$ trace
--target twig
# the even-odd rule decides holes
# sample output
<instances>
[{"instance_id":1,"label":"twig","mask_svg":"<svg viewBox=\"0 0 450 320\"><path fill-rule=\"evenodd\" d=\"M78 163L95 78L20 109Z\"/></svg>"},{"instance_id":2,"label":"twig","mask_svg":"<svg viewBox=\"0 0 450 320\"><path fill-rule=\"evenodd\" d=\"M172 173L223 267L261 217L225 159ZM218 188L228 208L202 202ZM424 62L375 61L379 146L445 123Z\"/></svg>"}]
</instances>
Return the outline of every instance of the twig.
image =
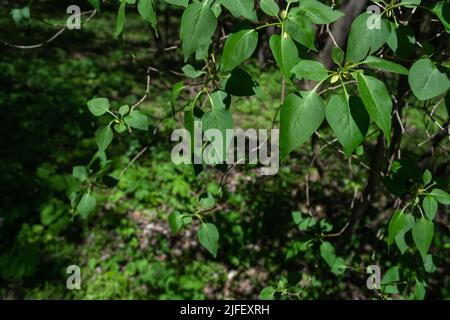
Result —
<instances>
[{"instance_id":1,"label":"twig","mask_svg":"<svg viewBox=\"0 0 450 320\"><path fill-rule=\"evenodd\" d=\"M10 43L6 41L0 41L6 46L7 46L19 49L33 49L42 47L50 43L60 36L62 34L68 29L67 25L63 25L65 26L57 32L51 37L45 41L44 42L32 45L19 45ZM87 23L94 17L97 12L95 9L94 10L81 13L80 12L80 16L88 14L90 14L90 15L83 23L84 26Z\"/></svg>"},{"instance_id":2,"label":"twig","mask_svg":"<svg viewBox=\"0 0 450 320\"><path fill-rule=\"evenodd\" d=\"M134 158L133 158L127 166L127 167L122 170L119 175L119 177L123 176L128 169L146 152L148 148L146 145Z\"/></svg>"}]
</instances>

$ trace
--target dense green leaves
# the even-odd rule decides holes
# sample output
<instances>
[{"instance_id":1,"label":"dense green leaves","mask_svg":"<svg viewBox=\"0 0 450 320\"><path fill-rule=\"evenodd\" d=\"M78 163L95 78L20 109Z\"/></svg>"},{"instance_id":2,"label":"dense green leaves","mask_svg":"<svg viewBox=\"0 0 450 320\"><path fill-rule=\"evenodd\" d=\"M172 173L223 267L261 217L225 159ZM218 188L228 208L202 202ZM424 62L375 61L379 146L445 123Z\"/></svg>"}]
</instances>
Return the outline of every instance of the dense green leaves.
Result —
<instances>
[{"instance_id":1,"label":"dense green leaves","mask_svg":"<svg viewBox=\"0 0 450 320\"><path fill-rule=\"evenodd\" d=\"M198 237L200 244L204 247L215 257L217 256L217 252L219 237L219 233L215 225L210 223L205 223L207 224L202 224L198 231Z\"/></svg>"},{"instance_id":2,"label":"dense green leaves","mask_svg":"<svg viewBox=\"0 0 450 320\"><path fill-rule=\"evenodd\" d=\"M358 87L362 100L370 116L381 130L382 130L389 144L390 143L391 121L391 114L393 106L391 99L383 82L371 76L367 76L359 72L357 76Z\"/></svg>"},{"instance_id":3,"label":"dense green leaves","mask_svg":"<svg viewBox=\"0 0 450 320\"><path fill-rule=\"evenodd\" d=\"M186 61L197 49L209 42L217 27L217 19L210 6L210 0L206 0L203 2L199 2L191 3L185 10L181 20L180 37L182 41L182 47Z\"/></svg>"},{"instance_id":4,"label":"dense green leaves","mask_svg":"<svg viewBox=\"0 0 450 320\"><path fill-rule=\"evenodd\" d=\"M278 35L273 35L270 39L270 46L273 55L282 73L286 79L290 79L292 76L292 70L294 66L298 63L298 51L296 47L294 42L289 38Z\"/></svg>"},{"instance_id":5,"label":"dense green leaves","mask_svg":"<svg viewBox=\"0 0 450 320\"><path fill-rule=\"evenodd\" d=\"M327 121L341 144L343 145L345 154L346 156L350 156L355 149L363 142L368 130L370 119L360 99L356 97L349 97L345 95L335 95L330 98L327 105L326 114Z\"/></svg>"},{"instance_id":6,"label":"dense green leaves","mask_svg":"<svg viewBox=\"0 0 450 320\"><path fill-rule=\"evenodd\" d=\"M225 44L223 52L221 68L222 72L227 72L232 70L246 60L252 55L256 48L258 40L258 33L254 30L242 30L237 33L230 35Z\"/></svg>"},{"instance_id":7,"label":"dense green leaves","mask_svg":"<svg viewBox=\"0 0 450 320\"><path fill-rule=\"evenodd\" d=\"M438 96L446 92L450 87L450 81L448 76L445 71L439 68L434 62L427 58L424 58L414 63L410 70L409 79L409 83L414 94L419 100L428 100Z\"/></svg>"},{"instance_id":8,"label":"dense green leaves","mask_svg":"<svg viewBox=\"0 0 450 320\"><path fill-rule=\"evenodd\" d=\"M281 109L280 122L280 145L281 157L286 157L289 153L303 144L321 125L325 117L325 108L324 103L320 96L314 91L304 92L301 97L294 94L289 95L286 99Z\"/></svg>"},{"instance_id":9,"label":"dense green leaves","mask_svg":"<svg viewBox=\"0 0 450 320\"><path fill-rule=\"evenodd\" d=\"M364 13L356 18L352 24L349 36L347 48L347 60L355 62L361 62L367 55L375 52L381 48L386 43L390 36L391 32L389 23L385 19L381 18L379 19L380 28L376 28L379 26L372 26L370 23L374 18L376 23L378 18L376 16L369 13Z\"/></svg>"}]
</instances>

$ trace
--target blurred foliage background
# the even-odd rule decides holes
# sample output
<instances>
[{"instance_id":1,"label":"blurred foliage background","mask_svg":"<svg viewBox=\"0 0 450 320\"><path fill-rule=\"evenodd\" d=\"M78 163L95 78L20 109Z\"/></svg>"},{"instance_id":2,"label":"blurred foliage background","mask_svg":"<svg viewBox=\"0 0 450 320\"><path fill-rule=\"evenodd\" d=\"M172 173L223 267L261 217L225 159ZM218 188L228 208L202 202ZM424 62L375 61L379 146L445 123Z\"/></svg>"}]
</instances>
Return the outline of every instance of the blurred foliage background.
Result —
<instances>
[{"instance_id":1,"label":"blurred foliage background","mask_svg":"<svg viewBox=\"0 0 450 320\"><path fill-rule=\"evenodd\" d=\"M340 256L353 268L341 276L335 276L321 258L317 244L305 250L304 242L315 235L299 230L292 219L291 212L312 210L315 217L337 232L347 223L354 192L364 189L368 172L356 162L349 164L334 148L323 148L314 166L309 167L317 141L303 147L282 164L278 176L259 177L251 166L239 166L226 177L224 195L213 218L221 233L218 258L214 259L198 244L194 226L174 236L170 231L166 218L172 211L195 207L200 193L218 190L221 172L210 168L197 177L189 166L175 166L170 159L172 129L183 126L180 117L152 121L149 133L134 132L131 136L117 138L108 154L117 173L121 172L143 147L149 148L121 177L118 185L111 189L97 190L98 205L94 214L84 221L71 210L69 196L79 183L72 177L72 167L89 162L96 147L94 134L97 124L86 108L86 102L94 96L109 97L116 105L133 104L145 94L147 66L160 70L151 73L150 97L140 107L149 116L161 116L170 111L170 92L173 84L185 78L180 72L184 64L179 49L160 54L160 50L177 43L180 11L161 2L158 6L161 35L156 39L149 26L132 11L128 12L124 37L120 40L114 38L116 2L109 5L80 30L69 30L48 45L31 50L22 50L0 44L0 151L0 297L4 299L74 299L257 299L262 288L271 285L297 293L283 298L324 299L378 298L376 293L366 289L367 274L359 268L375 260L384 271L394 266L400 266L399 291L412 291L411 275L427 282L427 298L449 298L449 257L448 209L441 208L432 249L437 269L434 273L426 273L417 254L400 255L397 249L389 251L380 234L384 234L392 212L393 199L380 184L380 196L368 209L357 230L350 235L333 240ZM237 128L270 128L281 93L281 78L266 47L245 67L260 83L257 95L251 98L234 98L232 108ZM438 148L425 160L420 158L430 150L430 144L417 145L439 129L427 120L419 103L411 100L407 115L408 129L401 149L411 165L431 170L436 178L449 185L448 142L444 150ZM51 37L59 29L35 19L22 28L16 25L10 14L10 9L22 7L27 2L0 0L0 40L20 44L40 43ZM87 1L36 1L33 18L65 22L67 6L78 2L83 10L90 10ZM82 290L66 290L66 267L73 264L80 265L82 274ZM435 110L437 118L449 119L444 102ZM377 140L374 136L366 141L368 151ZM323 128L325 139L329 132Z\"/></svg>"}]
</instances>

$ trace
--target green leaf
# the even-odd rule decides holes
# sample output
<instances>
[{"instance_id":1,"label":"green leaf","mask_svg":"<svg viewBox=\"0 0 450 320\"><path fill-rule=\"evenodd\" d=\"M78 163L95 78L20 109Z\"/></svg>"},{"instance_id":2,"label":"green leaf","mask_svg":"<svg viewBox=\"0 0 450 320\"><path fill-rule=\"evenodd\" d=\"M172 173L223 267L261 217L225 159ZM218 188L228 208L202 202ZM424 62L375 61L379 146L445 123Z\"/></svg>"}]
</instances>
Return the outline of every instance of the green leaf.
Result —
<instances>
[{"instance_id":1,"label":"green leaf","mask_svg":"<svg viewBox=\"0 0 450 320\"><path fill-rule=\"evenodd\" d=\"M221 0L222 5L230 11L233 16L238 17L243 17L250 20L254 21L257 20L256 11L255 13L254 6L254 0L242 0L238 1L234 0Z\"/></svg>"},{"instance_id":2,"label":"green leaf","mask_svg":"<svg viewBox=\"0 0 450 320\"><path fill-rule=\"evenodd\" d=\"M96 206L96 198L89 193L84 193L81 198L79 203L78 204L77 209L82 219L86 219L89 215L92 211L93 212Z\"/></svg>"},{"instance_id":3,"label":"green leaf","mask_svg":"<svg viewBox=\"0 0 450 320\"><path fill-rule=\"evenodd\" d=\"M295 224L300 224L302 220L302 213L297 211L296 212L292 212L292 216Z\"/></svg>"},{"instance_id":4,"label":"green leaf","mask_svg":"<svg viewBox=\"0 0 450 320\"><path fill-rule=\"evenodd\" d=\"M138 11L141 16L146 21L150 24L156 33L157 33L157 20L155 6L153 0L138 0Z\"/></svg>"},{"instance_id":5,"label":"green leaf","mask_svg":"<svg viewBox=\"0 0 450 320\"><path fill-rule=\"evenodd\" d=\"M221 68L221 72L227 72L232 70L246 60L251 57L255 50L257 46L258 40L258 33L254 30L242 30L237 33L231 34L225 43L222 59Z\"/></svg>"},{"instance_id":6,"label":"green leaf","mask_svg":"<svg viewBox=\"0 0 450 320\"><path fill-rule=\"evenodd\" d=\"M222 158L217 158L218 163L223 163L226 159L227 154L229 146L231 142L232 137L226 134L227 129L234 129L233 119L231 114L229 110L221 108L215 108L208 112L203 115L202 120L202 127L204 131L211 129L216 129L220 131L224 141L211 141L212 144L217 153L221 155Z\"/></svg>"},{"instance_id":7,"label":"green leaf","mask_svg":"<svg viewBox=\"0 0 450 320\"><path fill-rule=\"evenodd\" d=\"M88 0L91 5L99 12L101 11L101 0Z\"/></svg>"},{"instance_id":8,"label":"green leaf","mask_svg":"<svg viewBox=\"0 0 450 320\"><path fill-rule=\"evenodd\" d=\"M104 98L96 98L91 100L87 103L87 105L89 110L93 115L98 117L103 115L109 111L110 103L108 99Z\"/></svg>"},{"instance_id":9,"label":"green leaf","mask_svg":"<svg viewBox=\"0 0 450 320\"><path fill-rule=\"evenodd\" d=\"M182 68L183 73L188 77L191 78L197 78L204 74L206 73L203 71L199 71L195 69L192 65L188 64Z\"/></svg>"},{"instance_id":10,"label":"green leaf","mask_svg":"<svg viewBox=\"0 0 450 320\"><path fill-rule=\"evenodd\" d=\"M129 106L128 105L124 105L119 108L119 113L121 116L125 116L130 110Z\"/></svg>"},{"instance_id":11,"label":"green leaf","mask_svg":"<svg viewBox=\"0 0 450 320\"><path fill-rule=\"evenodd\" d=\"M305 215L303 216L301 212L292 212L292 214L294 221L298 226L300 231L305 231L316 224L316 219L313 217L309 215Z\"/></svg>"},{"instance_id":12,"label":"green leaf","mask_svg":"<svg viewBox=\"0 0 450 320\"><path fill-rule=\"evenodd\" d=\"M344 95L336 95L331 97L327 105L326 112L326 119L342 146L343 144L345 156L349 157L358 146L363 142L368 130L370 122L370 118L360 98L354 97L348 97Z\"/></svg>"},{"instance_id":13,"label":"green leaf","mask_svg":"<svg viewBox=\"0 0 450 320\"><path fill-rule=\"evenodd\" d=\"M362 63L364 63L369 66L374 68L379 69L386 71L400 74L407 75L409 74L409 71L404 67L400 65L387 60L372 56L370 56Z\"/></svg>"},{"instance_id":14,"label":"green leaf","mask_svg":"<svg viewBox=\"0 0 450 320\"><path fill-rule=\"evenodd\" d=\"M82 182L87 180L88 176L87 168L84 166L74 166L72 170L72 176Z\"/></svg>"},{"instance_id":15,"label":"green leaf","mask_svg":"<svg viewBox=\"0 0 450 320\"><path fill-rule=\"evenodd\" d=\"M172 113L175 114L175 108L177 100L181 93L184 88L185 88L184 81L180 81L173 86L171 93L170 103L171 105Z\"/></svg>"},{"instance_id":16,"label":"green leaf","mask_svg":"<svg viewBox=\"0 0 450 320\"><path fill-rule=\"evenodd\" d=\"M409 247L405 239L405 235L412 229L415 224L415 218L410 214L406 214L403 219L404 221L404 226L395 236L395 242L398 248L403 255Z\"/></svg>"},{"instance_id":17,"label":"green leaf","mask_svg":"<svg viewBox=\"0 0 450 320\"><path fill-rule=\"evenodd\" d=\"M344 13L337 10L334 10L330 7L316 0L302 0L300 4L300 10L302 11L311 19L313 23L321 25L324 24L329 24L334 22L344 16Z\"/></svg>"},{"instance_id":18,"label":"green leaf","mask_svg":"<svg viewBox=\"0 0 450 320\"><path fill-rule=\"evenodd\" d=\"M434 62L427 58L424 58L414 63L410 70L409 77L409 83L414 94L418 99L423 101L431 99L445 93L450 87L450 81L445 71L440 69Z\"/></svg>"},{"instance_id":19,"label":"green leaf","mask_svg":"<svg viewBox=\"0 0 450 320\"><path fill-rule=\"evenodd\" d=\"M445 205L450 205L450 193L449 195L446 191L439 189L433 189L430 195L438 202Z\"/></svg>"},{"instance_id":20,"label":"green leaf","mask_svg":"<svg viewBox=\"0 0 450 320\"><path fill-rule=\"evenodd\" d=\"M201 194L199 199L200 209L209 209L213 208L216 202L214 197L212 193L209 192Z\"/></svg>"},{"instance_id":21,"label":"green leaf","mask_svg":"<svg viewBox=\"0 0 450 320\"><path fill-rule=\"evenodd\" d=\"M188 6L189 0L166 0L164 1L170 4L179 6L186 7Z\"/></svg>"},{"instance_id":22,"label":"green leaf","mask_svg":"<svg viewBox=\"0 0 450 320\"><path fill-rule=\"evenodd\" d=\"M258 87L258 82L254 81L252 77L249 73L244 70L240 68L237 68L232 71L231 75L224 84L225 91L231 95L242 97L245 96L251 96L255 95L255 88Z\"/></svg>"},{"instance_id":23,"label":"green leaf","mask_svg":"<svg viewBox=\"0 0 450 320\"><path fill-rule=\"evenodd\" d=\"M169 216L168 219L169 225L172 232L173 233L175 234L179 232L179 230L183 227L184 221L183 223L183 218L181 213L177 211L173 211Z\"/></svg>"},{"instance_id":24,"label":"green leaf","mask_svg":"<svg viewBox=\"0 0 450 320\"><path fill-rule=\"evenodd\" d=\"M388 232L388 237L387 242L389 247L394 241L394 239L397 235L406 225L406 216L402 211L398 210L393 214L393 215L389 223Z\"/></svg>"},{"instance_id":25,"label":"green leaf","mask_svg":"<svg viewBox=\"0 0 450 320\"><path fill-rule=\"evenodd\" d=\"M297 6L297 8L290 9L287 18L283 22L286 33L295 41L308 48L312 50L317 51L315 44L315 32L313 24L310 18L304 15Z\"/></svg>"},{"instance_id":26,"label":"green leaf","mask_svg":"<svg viewBox=\"0 0 450 320\"><path fill-rule=\"evenodd\" d=\"M399 292L396 282L397 284L400 280L400 278L399 267L395 266L388 269L382 278L381 283L383 287L382 291L386 294L398 294Z\"/></svg>"},{"instance_id":27,"label":"green leaf","mask_svg":"<svg viewBox=\"0 0 450 320\"><path fill-rule=\"evenodd\" d=\"M205 223L207 224L202 224L198 231L198 237L200 244L204 247L215 257L217 256L217 250L219 238L219 233L215 225L210 223Z\"/></svg>"},{"instance_id":28,"label":"green leaf","mask_svg":"<svg viewBox=\"0 0 450 320\"><path fill-rule=\"evenodd\" d=\"M335 251L335 249L331 243L326 241L321 244L320 248L320 252L321 256L326 262L330 268L332 273L337 274L335 275L340 275L344 273L346 268L344 260L341 258L336 256Z\"/></svg>"},{"instance_id":29,"label":"green leaf","mask_svg":"<svg viewBox=\"0 0 450 320\"><path fill-rule=\"evenodd\" d=\"M97 145L100 151L104 152L108 147L111 143L114 135L112 129L108 126L103 126L98 129L95 134L95 138L97 143Z\"/></svg>"},{"instance_id":30,"label":"green leaf","mask_svg":"<svg viewBox=\"0 0 450 320\"><path fill-rule=\"evenodd\" d=\"M447 1L440 1L432 8L432 12L435 13L445 28L447 33L450 33L450 3Z\"/></svg>"},{"instance_id":31,"label":"green leaf","mask_svg":"<svg viewBox=\"0 0 450 320\"><path fill-rule=\"evenodd\" d=\"M432 242L434 233L434 223L424 218L418 220L412 229L412 233L413 239L424 261L426 257Z\"/></svg>"},{"instance_id":32,"label":"green leaf","mask_svg":"<svg viewBox=\"0 0 450 320\"><path fill-rule=\"evenodd\" d=\"M413 8L418 6L419 4L420 6L421 0L403 0L400 2L400 6L401 5L408 8Z\"/></svg>"},{"instance_id":33,"label":"green leaf","mask_svg":"<svg viewBox=\"0 0 450 320\"><path fill-rule=\"evenodd\" d=\"M341 66L344 60L345 53L344 52L341 48L337 47L333 47L332 52L332 59L334 63L340 66Z\"/></svg>"},{"instance_id":34,"label":"green leaf","mask_svg":"<svg viewBox=\"0 0 450 320\"><path fill-rule=\"evenodd\" d=\"M423 200L423 208L426 216L429 220L433 220L435 217L437 213L438 207L438 203L434 198L430 196L426 196Z\"/></svg>"},{"instance_id":35,"label":"green leaf","mask_svg":"<svg viewBox=\"0 0 450 320\"><path fill-rule=\"evenodd\" d=\"M326 241L322 243L320 247L320 252L321 256L326 262L329 266L331 268L333 267L336 260L335 248L333 246L330 242L326 242Z\"/></svg>"},{"instance_id":36,"label":"green leaf","mask_svg":"<svg viewBox=\"0 0 450 320\"><path fill-rule=\"evenodd\" d=\"M203 2L196 2L189 5L188 6L183 13L181 21L180 36L182 43L182 47L186 61L198 48L205 44L208 44L215 31L217 26L217 19L210 6L210 1L207 0Z\"/></svg>"},{"instance_id":37,"label":"green leaf","mask_svg":"<svg viewBox=\"0 0 450 320\"><path fill-rule=\"evenodd\" d=\"M122 133L126 131L128 127L125 125L121 123L119 124L115 124L114 126L114 130L118 133Z\"/></svg>"},{"instance_id":38,"label":"green leaf","mask_svg":"<svg viewBox=\"0 0 450 320\"><path fill-rule=\"evenodd\" d=\"M273 0L261 0L260 2L260 6L263 12L270 16L278 16L279 10L280 10L278 4Z\"/></svg>"},{"instance_id":39,"label":"green leaf","mask_svg":"<svg viewBox=\"0 0 450 320\"><path fill-rule=\"evenodd\" d=\"M140 111L135 110L125 117L124 118L125 123L131 127L139 130L148 131L149 124L147 115L146 115Z\"/></svg>"},{"instance_id":40,"label":"green leaf","mask_svg":"<svg viewBox=\"0 0 450 320\"><path fill-rule=\"evenodd\" d=\"M292 93L287 97L281 108L280 123L280 143L281 155L284 159L290 152L299 147L320 127L325 117L325 108L324 103L320 96L314 91L304 92L302 98Z\"/></svg>"},{"instance_id":41,"label":"green leaf","mask_svg":"<svg viewBox=\"0 0 450 320\"><path fill-rule=\"evenodd\" d=\"M416 279L416 284L414 290L414 299L417 300L424 300L426 292L424 284Z\"/></svg>"},{"instance_id":42,"label":"green leaf","mask_svg":"<svg viewBox=\"0 0 450 320\"><path fill-rule=\"evenodd\" d=\"M331 272L336 275L340 275L344 273L346 268L345 262L341 257L337 257L332 268L331 267Z\"/></svg>"},{"instance_id":43,"label":"green leaf","mask_svg":"<svg viewBox=\"0 0 450 320\"><path fill-rule=\"evenodd\" d=\"M271 286L264 288L260 293L260 299L265 300L272 300L274 299L275 289Z\"/></svg>"},{"instance_id":44,"label":"green leaf","mask_svg":"<svg viewBox=\"0 0 450 320\"><path fill-rule=\"evenodd\" d=\"M371 76L366 76L359 72L357 76L358 88L363 102L370 116L381 130L382 130L389 145L390 143L391 121L392 116L391 116L393 105L391 99L383 82Z\"/></svg>"},{"instance_id":45,"label":"green leaf","mask_svg":"<svg viewBox=\"0 0 450 320\"><path fill-rule=\"evenodd\" d=\"M416 39L414 34L414 30L409 26L400 25L397 27L394 22L390 22L391 34L387 42L388 45L397 56L404 58L408 58L414 50L414 46L416 43Z\"/></svg>"},{"instance_id":46,"label":"green leaf","mask_svg":"<svg viewBox=\"0 0 450 320\"><path fill-rule=\"evenodd\" d=\"M125 22L126 8L127 2L126 0L122 0L119 8L116 20L116 29L114 35L116 37L120 36L122 33L124 29Z\"/></svg>"},{"instance_id":47,"label":"green leaf","mask_svg":"<svg viewBox=\"0 0 450 320\"><path fill-rule=\"evenodd\" d=\"M270 39L270 47L273 55L282 73L286 79L289 79L293 76L291 71L298 62L298 51L296 47L294 42L289 38L283 37L283 38L279 35L272 35Z\"/></svg>"},{"instance_id":48,"label":"green leaf","mask_svg":"<svg viewBox=\"0 0 450 320\"><path fill-rule=\"evenodd\" d=\"M433 258L431 254L428 254L425 258L424 263L424 267L426 272L429 273L434 273L436 270L436 266L434 265Z\"/></svg>"},{"instance_id":49,"label":"green leaf","mask_svg":"<svg viewBox=\"0 0 450 320\"><path fill-rule=\"evenodd\" d=\"M432 174L428 169L424 172L423 177L423 182L425 186L429 184L430 182L431 184L432 178Z\"/></svg>"},{"instance_id":50,"label":"green leaf","mask_svg":"<svg viewBox=\"0 0 450 320\"><path fill-rule=\"evenodd\" d=\"M21 27L24 27L28 25L30 18L30 7L28 6L24 6L26 7L12 9L10 12L11 15L16 24Z\"/></svg>"},{"instance_id":51,"label":"green leaf","mask_svg":"<svg viewBox=\"0 0 450 320\"><path fill-rule=\"evenodd\" d=\"M380 29L376 26L372 28L370 23L371 19L379 19L371 13L363 13L354 20L350 30L347 48L347 61L359 62L363 60L367 55L375 52L381 48L386 43L389 38L391 33L389 24L386 20L381 18L380 23Z\"/></svg>"},{"instance_id":52,"label":"green leaf","mask_svg":"<svg viewBox=\"0 0 450 320\"><path fill-rule=\"evenodd\" d=\"M224 91L219 89L210 94L210 101L212 109L229 109L230 103L231 103L231 99L229 95Z\"/></svg>"},{"instance_id":53,"label":"green leaf","mask_svg":"<svg viewBox=\"0 0 450 320\"><path fill-rule=\"evenodd\" d=\"M294 66L291 72L294 73L296 78L300 80L305 79L317 81L319 82L323 80L328 77L328 70L324 67L322 63L312 60L302 60L295 66Z\"/></svg>"}]
</instances>

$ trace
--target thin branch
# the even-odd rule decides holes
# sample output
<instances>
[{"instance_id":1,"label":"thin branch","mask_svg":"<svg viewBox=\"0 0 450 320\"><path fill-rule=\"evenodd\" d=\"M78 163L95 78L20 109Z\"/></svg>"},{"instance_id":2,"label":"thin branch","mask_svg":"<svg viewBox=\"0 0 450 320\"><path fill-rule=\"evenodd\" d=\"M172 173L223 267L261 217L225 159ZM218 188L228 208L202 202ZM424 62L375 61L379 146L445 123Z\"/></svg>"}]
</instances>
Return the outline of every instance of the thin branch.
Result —
<instances>
[{"instance_id":1,"label":"thin branch","mask_svg":"<svg viewBox=\"0 0 450 320\"><path fill-rule=\"evenodd\" d=\"M69 29L66 24L65 26L57 32L51 37L43 42L37 44L31 45L21 45L13 44L9 42L5 41L1 41L0 43L5 44L3 45L19 49L34 49L42 47L50 43L56 39L67 30L69 30ZM98 12L94 9L95 10L80 13L80 16L88 14L90 14L90 16L84 21L82 25L84 25L90 21L95 15Z\"/></svg>"}]
</instances>

